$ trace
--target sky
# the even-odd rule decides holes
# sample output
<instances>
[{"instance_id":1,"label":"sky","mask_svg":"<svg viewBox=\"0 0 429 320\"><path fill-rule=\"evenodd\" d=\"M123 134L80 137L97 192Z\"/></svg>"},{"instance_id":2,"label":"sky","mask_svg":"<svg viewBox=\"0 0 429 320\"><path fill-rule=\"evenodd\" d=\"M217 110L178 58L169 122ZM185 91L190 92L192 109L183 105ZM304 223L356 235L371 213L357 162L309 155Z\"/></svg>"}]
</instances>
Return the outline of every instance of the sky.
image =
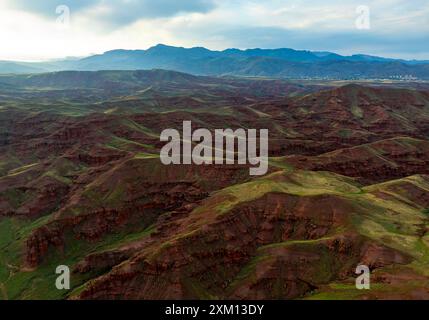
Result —
<instances>
[{"instance_id":1,"label":"sky","mask_svg":"<svg viewBox=\"0 0 429 320\"><path fill-rule=\"evenodd\" d=\"M238 0L0 0L0 60L38 61L68 57L81 57L114 49L146 49L159 43L187 47L202 46L215 50L230 48L287 48L335 52L346 55L361 53L395 58L414 59L429 59L429 0Z\"/></svg>"}]
</instances>

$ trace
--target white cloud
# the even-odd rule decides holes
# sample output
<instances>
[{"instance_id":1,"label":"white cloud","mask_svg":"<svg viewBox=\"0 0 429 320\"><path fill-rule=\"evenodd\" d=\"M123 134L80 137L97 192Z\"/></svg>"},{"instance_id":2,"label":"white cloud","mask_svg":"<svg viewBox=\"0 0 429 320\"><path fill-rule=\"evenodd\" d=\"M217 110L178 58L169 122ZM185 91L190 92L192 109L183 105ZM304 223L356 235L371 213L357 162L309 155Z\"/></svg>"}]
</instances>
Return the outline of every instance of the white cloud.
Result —
<instances>
[{"instance_id":1,"label":"white cloud","mask_svg":"<svg viewBox=\"0 0 429 320\"><path fill-rule=\"evenodd\" d=\"M20 11L10 1L0 3L0 40L2 44L0 59L38 60L68 56L79 56L102 52L117 48L134 49L145 48L158 43L187 46L204 46L215 49L221 49L229 47L291 47L300 49L331 50L343 53L352 53L356 52L409 58L416 57L429 59L429 5L427 0L386 0L370 1L371 17L371 29L366 31L355 30L356 6L366 4L360 0L331 0L322 2L313 0L214 0L214 5L207 1L190 1L194 4L183 5L184 1L174 1L182 3L181 7L172 7L172 0L157 0L157 6L143 12L135 9L146 8L148 1L128 0L102 0L88 1L94 5L85 5L83 1L78 1L74 10L71 6L71 24L69 29L59 28L56 22L55 10L47 10L46 5L28 5L28 0L18 0L21 5ZM118 3L123 7L119 11Z\"/></svg>"}]
</instances>

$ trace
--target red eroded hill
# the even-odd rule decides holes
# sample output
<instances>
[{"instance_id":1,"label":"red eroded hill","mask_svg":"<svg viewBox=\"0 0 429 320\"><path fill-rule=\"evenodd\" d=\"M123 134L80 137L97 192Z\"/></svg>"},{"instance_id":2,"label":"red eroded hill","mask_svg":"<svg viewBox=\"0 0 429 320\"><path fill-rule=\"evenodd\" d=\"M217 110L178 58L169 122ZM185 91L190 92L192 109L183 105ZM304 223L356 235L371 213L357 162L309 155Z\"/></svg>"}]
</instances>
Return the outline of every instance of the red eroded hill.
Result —
<instances>
[{"instance_id":1,"label":"red eroded hill","mask_svg":"<svg viewBox=\"0 0 429 320\"><path fill-rule=\"evenodd\" d=\"M12 87L1 88L0 127L0 232L4 235L0 239L0 285L9 298L134 299L199 298L263 299L328 298L429 298L427 268L428 264L429 152L429 93L420 84L415 90L411 84L397 86L379 84L335 86L331 83L291 83L280 80L209 78L157 71L133 73L111 71L90 76L59 73L29 80L15 79ZM269 129L270 170L265 177L250 177L246 165L215 166L163 166L159 158L161 131L167 128L181 129L184 120L192 122L194 128ZM73 271L73 290L66 293L51 289L56 265L67 264ZM354 289L354 271L358 264L367 264L373 272L374 287L369 294ZM101 85L107 81L114 88L110 91Z\"/></svg>"}]
</instances>

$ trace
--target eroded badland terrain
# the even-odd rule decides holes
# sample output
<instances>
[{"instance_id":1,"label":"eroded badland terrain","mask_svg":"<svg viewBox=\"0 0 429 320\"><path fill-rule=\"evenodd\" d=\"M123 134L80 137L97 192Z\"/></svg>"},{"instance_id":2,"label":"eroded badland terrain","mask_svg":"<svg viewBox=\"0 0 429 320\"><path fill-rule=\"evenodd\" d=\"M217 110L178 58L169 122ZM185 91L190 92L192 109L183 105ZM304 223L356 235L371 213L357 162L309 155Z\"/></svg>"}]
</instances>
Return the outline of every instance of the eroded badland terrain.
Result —
<instances>
[{"instance_id":1,"label":"eroded badland terrain","mask_svg":"<svg viewBox=\"0 0 429 320\"><path fill-rule=\"evenodd\" d=\"M344 83L233 78L198 77L176 72L154 70L140 71L61 72L27 76L0 76L0 299L338 299L429 299L429 85L422 83ZM166 128L180 129L184 120L192 121L195 128L244 128L269 129L269 173L261 177L251 177L246 165L162 165L158 154L163 145L158 136ZM72 271L72 291L60 291L55 288L55 270L58 265L68 265ZM371 268L371 290L356 290L355 269L361 263Z\"/></svg>"}]
</instances>

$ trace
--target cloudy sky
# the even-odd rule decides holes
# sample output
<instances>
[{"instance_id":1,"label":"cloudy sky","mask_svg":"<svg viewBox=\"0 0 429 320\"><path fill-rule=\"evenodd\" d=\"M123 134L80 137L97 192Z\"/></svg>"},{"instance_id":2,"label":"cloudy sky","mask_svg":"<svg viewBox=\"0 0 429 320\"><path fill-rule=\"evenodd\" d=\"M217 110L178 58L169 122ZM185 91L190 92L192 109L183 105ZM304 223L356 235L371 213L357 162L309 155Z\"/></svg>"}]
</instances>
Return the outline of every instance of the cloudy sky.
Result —
<instances>
[{"instance_id":1,"label":"cloudy sky","mask_svg":"<svg viewBox=\"0 0 429 320\"><path fill-rule=\"evenodd\" d=\"M33 61L75 56L84 56L113 49L145 49L159 43L186 47L203 46L213 49L238 48L273 48L284 47L323 51L332 51L344 54L362 53L410 59L429 59L429 0L423 0L231 0L0 0L0 60L20 60Z\"/></svg>"}]
</instances>

